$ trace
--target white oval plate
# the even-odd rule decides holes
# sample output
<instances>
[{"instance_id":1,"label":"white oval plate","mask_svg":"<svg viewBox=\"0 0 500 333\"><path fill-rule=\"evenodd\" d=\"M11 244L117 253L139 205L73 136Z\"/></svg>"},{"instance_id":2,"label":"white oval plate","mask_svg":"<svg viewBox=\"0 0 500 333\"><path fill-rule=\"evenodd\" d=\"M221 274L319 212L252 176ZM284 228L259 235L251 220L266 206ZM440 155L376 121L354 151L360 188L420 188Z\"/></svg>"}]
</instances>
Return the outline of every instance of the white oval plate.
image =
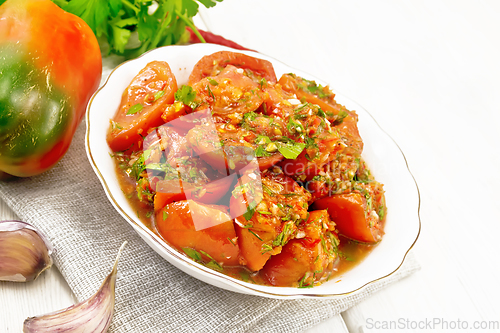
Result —
<instances>
[{"instance_id":1,"label":"white oval plate","mask_svg":"<svg viewBox=\"0 0 500 333\"><path fill-rule=\"evenodd\" d=\"M87 108L87 120L86 147L88 157L93 168L100 180L111 203L144 240L151 247L174 266L194 277L218 287L237 292L274 298L314 298L335 297L357 291L368 284L393 274L402 264L406 255L416 241L420 232L419 205L420 201L417 186L409 170L404 156L398 146L377 124L365 110L354 102L337 93L336 100L351 110L355 110L359 116L358 127L364 142L363 156L377 180L385 185L388 212L383 240L368 256L365 260L352 269L317 287L306 289L264 286L244 282L210 269L191 260L167 244L142 224L120 188L106 139L109 122L120 104L122 93L136 74L151 61L158 60L167 61L177 79L179 86L186 83L195 63L204 56L222 50L233 50L227 47L211 44L196 44L188 46L168 46L151 51L136 59L123 63L112 71L106 82L93 96ZM278 79L283 73L293 73L325 85L325 82L264 55L253 52L237 51L272 62Z\"/></svg>"}]
</instances>

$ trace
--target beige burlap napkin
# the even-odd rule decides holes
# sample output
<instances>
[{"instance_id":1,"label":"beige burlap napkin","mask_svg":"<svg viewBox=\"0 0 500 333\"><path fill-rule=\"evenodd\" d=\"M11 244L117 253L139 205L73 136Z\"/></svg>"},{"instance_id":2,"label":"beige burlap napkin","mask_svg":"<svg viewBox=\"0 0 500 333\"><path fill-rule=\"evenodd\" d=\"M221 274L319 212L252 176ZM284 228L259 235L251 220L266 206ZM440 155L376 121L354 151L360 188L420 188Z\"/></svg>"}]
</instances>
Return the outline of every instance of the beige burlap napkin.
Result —
<instances>
[{"instance_id":1,"label":"beige burlap napkin","mask_svg":"<svg viewBox=\"0 0 500 333\"><path fill-rule=\"evenodd\" d=\"M66 155L56 167L44 174L36 177L0 182L0 196L17 214L19 218L40 228L49 238L55 247L54 261L79 301L93 295L110 271L119 247L126 240L128 244L121 257L116 292L115 315L109 332L300 332L345 310L383 287L416 271L420 267L410 254L398 271L387 278L371 284L361 291L335 300L277 300L245 295L222 290L193 278L174 267L148 247L125 220L118 214L109 202L99 181L88 162L84 146L85 125L81 124Z\"/></svg>"}]
</instances>

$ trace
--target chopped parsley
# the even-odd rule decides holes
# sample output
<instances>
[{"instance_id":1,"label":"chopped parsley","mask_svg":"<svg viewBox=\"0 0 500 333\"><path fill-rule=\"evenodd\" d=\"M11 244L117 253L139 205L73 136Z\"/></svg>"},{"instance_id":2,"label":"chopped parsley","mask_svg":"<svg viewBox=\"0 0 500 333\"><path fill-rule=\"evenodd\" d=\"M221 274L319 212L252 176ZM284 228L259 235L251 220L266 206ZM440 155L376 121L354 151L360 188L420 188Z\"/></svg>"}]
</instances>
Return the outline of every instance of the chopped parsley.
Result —
<instances>
[{"instance_id":1,"label":"chopped parsley","mask_svg":"<svg viewBox=\"0 0 500 333\"><path fill-rule=\"evenodd\" d=\"M243 216L247 221L251 219L255 211L256 207L257 206L255 202L253 202L253 206L251 203L248 207L247 210L243 215ZM257 237L260 239L258 236Z\"/></svg>"},{"instance_id":2,"label":"chopped parsley","mask_svg":"<svg viewBox=\"0 0 500 333\"><path fill-rule=\"evenodd\" d=\"M261 241L263 241L256 233L249 229L247 229L249 232Z\"/></svg>"},{"instance_id":3,"label":"chopped parsley","mask_svg":"<svg viewBox=\"0 0 500 333\"><path fill-rule=\"evenodd\" d=\"M187 85L184 85L176 91L175 96L175 100L183 103L194 109L200 104L196 102L195 103L196 93L192 87Z\"/></svg>"},{"instance_id":4,"label":"chopped parsley","mask_svg":"<svg viewBox=\"0 0 500 333\"><path fill-rule=\"evenodd\" d=\"M274 245L272 246L283 246L287 243L290 238L292 234L293 230L291 227L293 224L293 222L286 222L283 226L283 228L281 232L275 239L272 244Z\"/></svg>"},{"instance_id":5,"label":"chopped parsley","mask_svg":"<svg viewBox=\"0 0 500 333\"><path fill-rule=\"evenodd\" d=\"M199 252L196 250L191 248L185 247L181 249L191 258L197 262L202 264L209 268L219 271L223 271L223 267L213 258L207 253L201 250ZM210 261L206 262L203 259L202 254L210 259Z\"/></svg>"},{"instance_id":6,"label":"chopped parsley","mask_svg":"<svg viewBox=\"0 0 500 333\"><path fill-rule=\"evenodd\" d=\"M143 105L139 103L136 104L130 107L126 113L128 115L135 114L139 112L143 109Z\"/></svg>"},{"instance_id":7,"label":"chopped parsley","mask_svg":"<svg viewBox=\"0 0 500 333\"><path fill-rule=\"evenodd\" d=\"M156 101L160 98L164 96L165 92L164 90L161 90L157 92L154 95L154 101Z\"/></svg>"},{"instance_id":8,"label":"chopped parsley","mask_svg":"<svg viewBox=\"0 0 500 333\"><path fill-rule=\"evenodd\" d=\"M294 140L290 140L286 143L280 142L276 142L278 149L279 152L287 159L296 159L304 149L306 146L306 144L293 141Z\"/></svg>"}]
</instances>

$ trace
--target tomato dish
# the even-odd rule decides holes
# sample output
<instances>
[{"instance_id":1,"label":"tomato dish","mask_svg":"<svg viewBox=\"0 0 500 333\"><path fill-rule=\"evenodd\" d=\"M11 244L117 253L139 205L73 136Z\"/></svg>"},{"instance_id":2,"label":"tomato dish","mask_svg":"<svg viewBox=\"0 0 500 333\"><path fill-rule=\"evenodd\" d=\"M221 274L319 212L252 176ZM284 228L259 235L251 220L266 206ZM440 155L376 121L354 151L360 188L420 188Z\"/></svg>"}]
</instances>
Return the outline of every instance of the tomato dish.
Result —
<instances>
[{"instance_id":1,"label":"tomato dish","mask_svg":"<svg viewBox=\"0 0 500 333\"><path fill-rule=\"evenodd\" d=\"M306 288L321 284L358 263L381 241L387 210L385 203L383 185L375 180L362 157L363 143L357 128L357 114L336 102L334 93L327 87L292 73L284 74L278 79L270 62L240 53L221 51L202 57L194 67L186 85L179 86L167 62L153 60L135 76L123 93L120 106L111 120L107 137L121 187L142 222L171 246L201 264L241 280L264 285Z\"/></svg>"}]
</instances>

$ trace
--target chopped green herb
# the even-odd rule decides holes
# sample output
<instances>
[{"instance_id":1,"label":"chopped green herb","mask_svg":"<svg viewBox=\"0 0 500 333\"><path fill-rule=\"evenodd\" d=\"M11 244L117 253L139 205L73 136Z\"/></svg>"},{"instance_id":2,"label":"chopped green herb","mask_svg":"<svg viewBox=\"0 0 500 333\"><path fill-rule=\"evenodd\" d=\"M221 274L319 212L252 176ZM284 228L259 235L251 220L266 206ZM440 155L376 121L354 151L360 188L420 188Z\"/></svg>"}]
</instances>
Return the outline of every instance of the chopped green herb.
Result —
<instances>
[{"instance_id":1,"label":"chopped green herb","mask_svg":"<svg viewBox=\"0 0 500 333\"><path fill-rule=\"evenodd\" d=\"M243 216L247 221L251 219L255 211L255 209L256 205L252 206L253 205L249 205L246 212L243 215Z\"/></svg>"},{"instance_id":2,"label":"chopped green herb","mask_svg":"<svg viewBox=\"0 0 500 333\"><path fill-rule=\"evenodd\" d=\"M239 273L241 278L244 282L248 282L250 278L250 274L249 272L245 270L241 270Z\"/></svg>"},{"instance_id":3,"label":"chopped green herb","mask_svg":"<svg viewBox=\"0 0 500 333\"><path fill-rule=\"evenodd\" d=\"M274 194L269 187L264 184L262 184L263 191L264 191L270 196L274 196Z\"/></svg>"},{"instance_id":4,"label":"chopped green herb","mask_svg":"<svg viewBox=\"0 0 500 333\"><path fill-rule=\"evenodd\" d=\"M293 120L293 117L289 117L287 128L290 132L295 132L304 133L304 128L302 124Z\"/></svg>"},{"instance_id":5,"label":"chopped green herb","mask_svg":"<svg viewBox=\"0 0 500 333\"><path fill-rule=\"evenodd\" d=\"M234 198L238 198L241 194L247 193L249 190L249 188L248 183L246 183L241 185L234 187L236 188L232 191L232 195Z\"/></svg>"},{"instance_id":6,"label":"chopped green herb","mask_svg":"<svg viewBox=\"0 0 500 333\"><path fill-rule=\"evenodd\" d=\"M167 214L164 210L163 212L163 220L166 220L168 217L169 216L168 213Z\"/></svg>"},{"instance_id":7,"label":"chopped green herb","mask_svg":"<svg viewBox=\"0 0 500 333\"><path fill-rule=\"evenodd\" d=\"M273 250L273 247L271 245L267 244L262 244L261 250L262 249L261 253L264 254L268 252Z\"/></svg>"},{"instance_id":8,"label":"chopped green herb","mask_svg":"<svg viewBox=\"0 0 500 333\"><path fill-rule=\"evenodd\" d=\"M200 104L195 102L196 94L192 87L187 85L184 85L176 91L175 96L175 100L183 103L187 105L193 109L197 109L195 108Z\"/></svg>"},{"instance_id":9,"label":"chopped green herb","mask_svg":"<svg viewBox=\"0 0 500 333\"><path fill-rule=\"evenodd\" d=\"M140 175L146 168L144 161L144 155L143 155L137 159L132 165L130 175L136 178L136 180L139 180L140 176Z\"/></svg>"},{"instance_id":10,"label":"chopped green herb","mask_svg":"<svg viewBox=\"0 0 500 333\"><path fill-rule=\"evenodd\" d=\"M219 271L223 271L223 267L217 262L214 260L212 260L207 263L204 263L205 266L212 269Z\"/></svg>"},{"instance_id":11,"label":"chopped green herb","mask_svg":"<svg viewBox=\"0 0 500 333\"><path fill-rule=\"evenodd\" d=\"M290 222L286 222L284 225L282 230L280 234L278 234L278 235L273 242L273 246L283 246L287 243L290 238L292 230L291 225L294 224Z\"/></svg>"},{"instance_id":12,"label":"chopped green herb","mask_svg":"<svg viewBox=\"0 0 500 333\"><path fill-rule=\"evenodd\" d=\"M210 268L220 271L223 271L223 267L212 257L206 252L202 250L200 250L201 253L210 259L211 260L207 263L205 265Z\"/></svg>"},{"instance_id":13,"label":"chopped green herb","mask_svg":"<svg viewBox=\"0 0 500 333\"><path fill-rule=\"evenodd\" d=\"M185 247L181 249L190 257L196 261L202 261L202 257L200 253L197 251L193 249L186 247Z\"/></svg>"},{"instance_id":14,"label":"chopped green herb","mask_svg":"<svg viewBox=\"0 0 500 333\"><path fill-rule=\"evenodd\" d=\"M110 120L111 124L112 131L113 130L119 130L124 128L118 124L118 123L113 120Z\"/></svg>"},{"instance_id":15,"label":"chopped green herb","mask_svg":"<svg viewBox=\"0 0 500 333\"><path fill-rule=\"evenodd\" d=\"M271 143L271 139L267 136L263 135L258 135L254 141L256 144L260 145L267 144Z\"/></svg>"},{"instance_id":16,"label":"chopped green herb","mask_svg":"<svg viewBox=\"0 0 500 333\"><path fill-rule=\"evenodd\" d=\"M267 87L267 80L264 78L263 77L260 81L260 88L262 89L266 87Z\"/></svg>"},{"instance_id":17,"label":"chopped green herb","mask_svg":"<svg viewBox=\"0 0 500 333\"><path fill-rule=\"evenodd\" d=\"M299 282L299 284L298 288L311 288L313 287L313 283L307 284L305 284L305 280L309 277L310 273L308 271L302 278Z\"/></svg>"},{"instance_id":18,"label":"chopped green herb","mask_svg":"<svg viewBox=\"0 0 500 333\"><path fill-rule=\"evenodd\" d=\"M214 101L215 99L215 97L212 91L211 90L210 86L208 84L206 87L209 94L212 98Z\"/></svg>"},{"instance_id":19,"label":"chopped green herb","mask_svg":"<svg viewBox=\"0 0 500 333\"><path fill-rule=\"evenodd\" d=\"M244 122L253 121L255 120L257 116L259 116L258 114L252 111L250 112L248 112L244 114L243 119Z\"/></svg>"},{"instance_id":20,"label":"chopped green herb","mask_svg":"<svg viewBox=\"0 0 500 333\"><path fill-rule=\"evenodd\" d=\"M214 86L217 86L218 84L219 83L215 80L211 78L208 78L209 83Z\"/></svg>"},{"instance_id":21,"label":"chopped green herb","mask_svg":"<svg viewBox=\"0 0 500 333\"><path fill-rule=\"evenodd\" d=\"M296 159L304 149L306 145L305 143L294 142L292 141L294 143L286 143L276 142L278 149L279 152L287 159Z\"/></svg>"},{"instance_id":22,"label":"chopped green herb","mask_svg":"<svg viewBox=\"0 0 500 333\"><path fill-rule=\"evenodd\" d=\"M318 108L318 110L317 114L319 117L326 118L326 115L324 111L320 108Z\"/></svg>"},{"instance_id":23,"label":"chopped green herb","mask_svg":"<svg viewBox=\"0 0 500 333\"><path fill-rule=\"evenodd\" d=\"M379 217L381 221L384 218L385 214L385 207L383 204L382 206L380 206L377 214Z\"/></svg>"},{"instance_id":24,"label":"chopped green herb","mask_svg":"<svg viewBox=\"0 0 500 333\"><path fill-rule=\"evenodd\" d=\"M134 114L139 112L143 109L143 105L139 103L136 104L130 107L126 113L128 115Z\"/></svg>"},{"instance_id":25,"label":"chopped green herb","mask_svg":"<svg viewBox=\"0 0 500 333\"><path fill-rule=\"evenodd\" d=\"M257 234L250 229L247 230L261 241L263 241Z\"/></svg>"},{"instance_id":26,"label":"chopped green herb","mask_svg":"<svg viewBox=\"0 0 500 333\"><path fill-rule=\"evenodd\" d=\"M337 125L342 123L343 122L344 118L348 116L348 112L344 110L340 110L336 116L334 122Z\"/></svg>"},{"instance_id":27,"label":"chopped green herb","mask_svg":"<svg viewBox=\"0 0 500 333\"><path fill-rule=\"evenodd\" d=\"M154 101L156 101L163 96L164 96L165 92L164 90L161 90L157 92L154 95Z\"/></svg>"},{"instance_id":28,"label":"chopped green herb","mask_svg":"<svg viewBox=\"0 0 500 333\"><path fill-rule=\"evenodd\" d=\"M271 154L265 150L265 148L261 145L255 149L255 156L258 157L263 157L270 156Z\"/></svg>"}]
</instances>

